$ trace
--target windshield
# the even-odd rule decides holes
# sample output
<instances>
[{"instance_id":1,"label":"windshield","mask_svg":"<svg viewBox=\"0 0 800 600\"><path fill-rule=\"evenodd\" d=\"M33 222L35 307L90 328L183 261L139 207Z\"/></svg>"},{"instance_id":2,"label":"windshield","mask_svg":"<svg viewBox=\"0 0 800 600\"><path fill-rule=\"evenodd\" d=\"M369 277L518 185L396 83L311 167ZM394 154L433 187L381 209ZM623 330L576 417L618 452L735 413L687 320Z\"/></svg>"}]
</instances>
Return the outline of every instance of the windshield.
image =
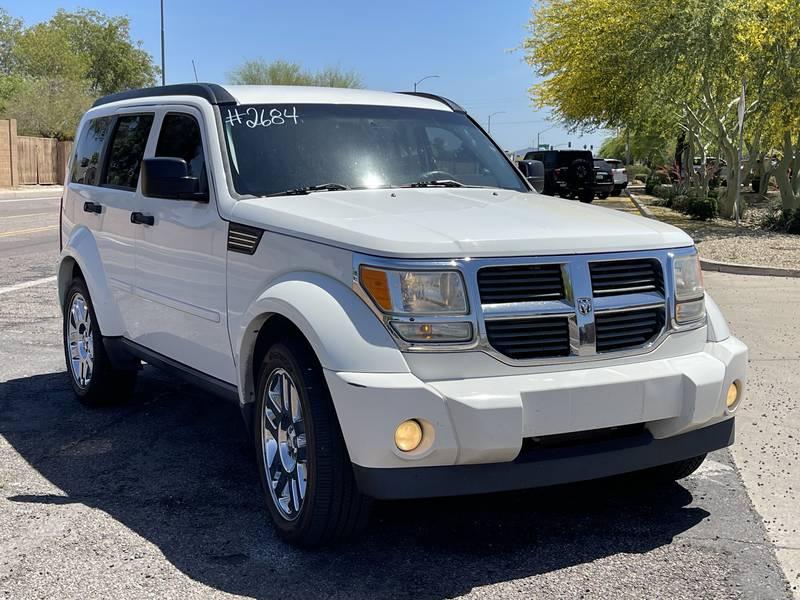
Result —
<instances>
[{"instance_id":1,"label":"windshield","mask_svg":"<svg viewBox=\"0 0 800 600\"><path fill-rule=\"evenodd\" d=\"M507 188L523 192L530 191L502 153L463 113L424 109L375 106L329 105L240 105L233 107L221 107L221 111L234 187L239 194L264 196L317 186L330 190L412 186L416 184L435 182L451 185Z\"/></svg>"}]
</instances>

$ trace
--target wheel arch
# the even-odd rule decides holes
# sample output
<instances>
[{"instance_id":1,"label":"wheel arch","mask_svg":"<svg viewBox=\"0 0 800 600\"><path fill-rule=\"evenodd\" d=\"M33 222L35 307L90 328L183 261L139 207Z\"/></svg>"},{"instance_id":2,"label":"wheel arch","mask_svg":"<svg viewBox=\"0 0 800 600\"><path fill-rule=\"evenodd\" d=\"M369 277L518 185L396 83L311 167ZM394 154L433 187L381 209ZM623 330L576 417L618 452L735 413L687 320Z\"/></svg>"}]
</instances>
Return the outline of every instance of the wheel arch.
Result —
<instances>
[{"instance_id":1,"label":"wheel arch","mask_svg":"<svg viewBox=\"0 0 800 600\"><path fill-rule=\"evenodd\" d=\"M242 324L232 339L237 355L240 400L243 410L255 401L256 379L259 366L270 344L286 335L300 336L313 352L321 367L329 370L351 372L409 372L408 365L383 324L351 289L331 277L317 273L293 273L280 278L255 299L241 320Z\"/></svg>"},{"instance_id":2,"label":"wheel arch","mask_svg":"<svg viewBox=\"0 0 800 600\"><path fill-rule=\"evenodd\" d=\"M75 227L60 255L57 272L57 282L60 307L63 309L70 283L76 275L80 275L86 283L102 335L108 337L119 336L124 333L123 321L109 286L95 238L91 231L85 227Z\"/></svg>"}]
</instances>

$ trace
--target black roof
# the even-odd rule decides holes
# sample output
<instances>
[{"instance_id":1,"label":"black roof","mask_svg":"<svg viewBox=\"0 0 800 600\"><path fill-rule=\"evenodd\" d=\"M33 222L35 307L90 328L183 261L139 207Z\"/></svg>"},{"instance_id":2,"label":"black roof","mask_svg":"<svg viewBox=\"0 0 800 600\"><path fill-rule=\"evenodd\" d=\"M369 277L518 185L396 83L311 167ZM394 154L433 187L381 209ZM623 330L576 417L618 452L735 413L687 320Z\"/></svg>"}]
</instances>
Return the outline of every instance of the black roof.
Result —
<instances>
[{"instance_id":1,"label":"black roof","mask_svg":"<svg viewBox=\"0 0 800 600\"><path fill-rule=\"evenodd\" d=\"M236 102L235 98L225 89L221 85L210 83L187 83L130 90L113 94L99 98L93 103L93 107L123 100L131 99L178 95L196 96L202 98L213 104L231 104Z\"/></svg>"}]
</instances>

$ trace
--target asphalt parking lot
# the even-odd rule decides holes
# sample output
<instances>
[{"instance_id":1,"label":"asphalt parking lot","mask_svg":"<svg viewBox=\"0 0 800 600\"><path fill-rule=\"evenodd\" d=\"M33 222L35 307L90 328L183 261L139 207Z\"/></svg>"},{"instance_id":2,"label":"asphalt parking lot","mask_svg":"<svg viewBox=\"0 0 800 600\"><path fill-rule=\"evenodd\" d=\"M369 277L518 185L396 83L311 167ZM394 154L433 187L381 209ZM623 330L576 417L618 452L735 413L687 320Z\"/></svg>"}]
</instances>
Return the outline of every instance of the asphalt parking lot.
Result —
<instances>
[{"instance_id":1,"label":"asphalt parking lot","mask_svg":"<svg viewBox=\"0 0 800 600\"><path fill-rule=\"evenodd\" d=\"M798 540L798 421L793 409L797 403L798 325L786 307L800 301L800 282L709 274L707 285L753 352L751 397L739 420L737 447L714 453L696 475L664 489L647 489L628 479L569 486L544 491L437 500L379 504L366 538L347 547L315 552L298 551L277 540L268 522L250 446L237 409L145 367L133 403L115 409L87 410L73 400L64 369L54 275L58 198L0 203L0 591L6 598L207 598L211 597L382 598L790 598L797 588Z\"/></svg>"}]
</instances>

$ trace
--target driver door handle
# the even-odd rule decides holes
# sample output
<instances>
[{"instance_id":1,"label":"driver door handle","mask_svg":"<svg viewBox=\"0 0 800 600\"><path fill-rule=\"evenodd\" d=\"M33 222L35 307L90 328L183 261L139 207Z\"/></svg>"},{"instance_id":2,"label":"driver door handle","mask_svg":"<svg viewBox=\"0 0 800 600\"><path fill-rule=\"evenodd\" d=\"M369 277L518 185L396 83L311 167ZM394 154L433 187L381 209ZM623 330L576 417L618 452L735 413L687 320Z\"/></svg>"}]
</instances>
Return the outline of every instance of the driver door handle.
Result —
<instances>
[{"instance_id":1,"label":"driver door handle","mask_svg":"<svg viewBox=\"0 0 800 600\"><path fill-rule=\"evenodd\" d=\"M144 214L140 212L132 212L130 219L131 223L144 225L153 226L155 221L153 216Z\"/></svg>"}]
</instances>

